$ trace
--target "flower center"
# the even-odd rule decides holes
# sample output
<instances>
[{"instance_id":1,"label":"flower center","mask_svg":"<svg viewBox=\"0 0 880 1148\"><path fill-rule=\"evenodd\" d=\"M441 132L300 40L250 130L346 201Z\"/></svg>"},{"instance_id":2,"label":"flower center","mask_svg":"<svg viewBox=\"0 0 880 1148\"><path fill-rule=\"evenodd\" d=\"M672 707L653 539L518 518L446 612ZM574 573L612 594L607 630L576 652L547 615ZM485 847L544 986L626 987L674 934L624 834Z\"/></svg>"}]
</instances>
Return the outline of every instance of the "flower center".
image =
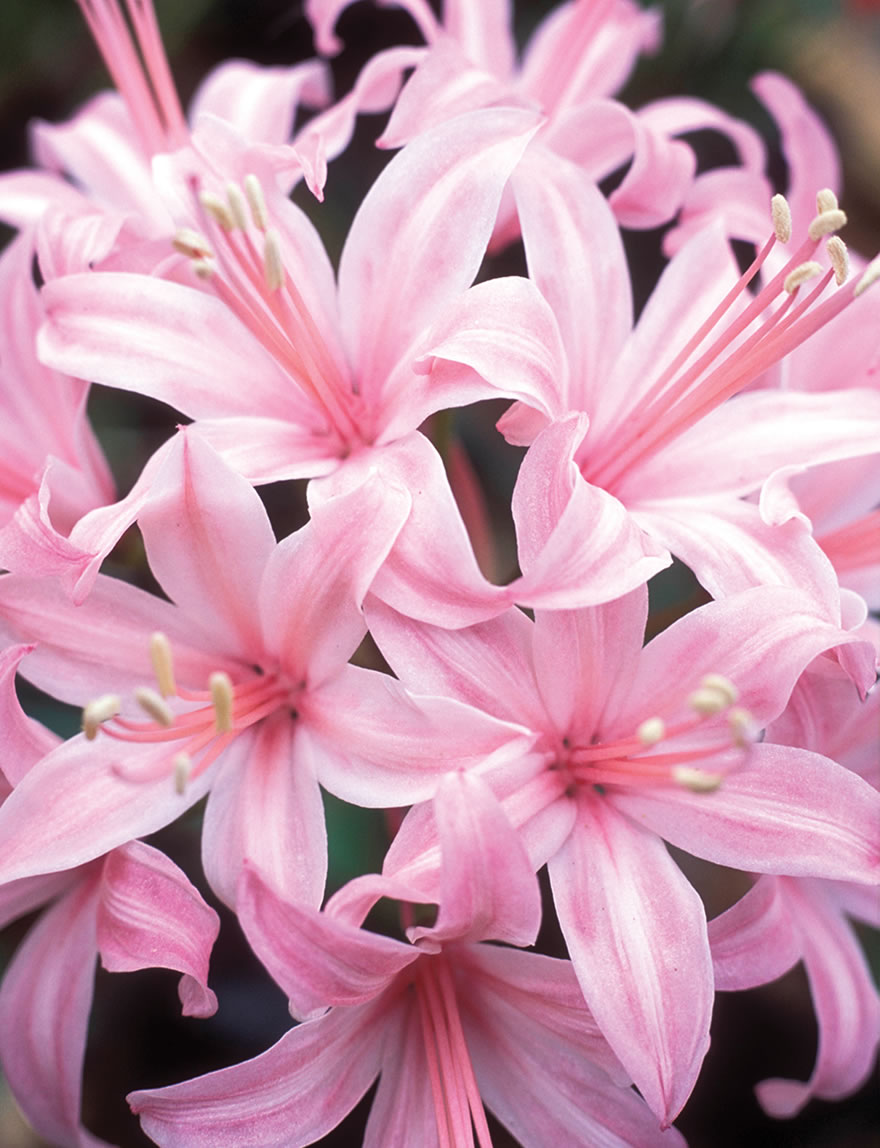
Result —
<instances>
[{"instance_id":1,"label":"flower center","mask_svg":"<svg viewBox=\"0 0 880 1148\"><path fill-rule=\"evenodd\" d=\"M134 692L134 698L149 720L135 721L120 716L121 698L112 694L103 695L88 704L83 710L83 729L88 740L94 739L100 730L109 737L129 743L144 744L169 743L169 754L145 769L117 764L114 772L128 780L144 782L172 775L176 790L182 794L189 780L202 774L240 733L280 709L291 708L296 692L279 674L256 672L253 677L234 684L225 670L212 673L206 690L191 690L178 685L174 677L171 648L166 635L156 633L151 636L150 651L158 689L143 686ZM176 698L192 707L184 709L171 708L167 698Z\"/></svg>"}]
</instances>

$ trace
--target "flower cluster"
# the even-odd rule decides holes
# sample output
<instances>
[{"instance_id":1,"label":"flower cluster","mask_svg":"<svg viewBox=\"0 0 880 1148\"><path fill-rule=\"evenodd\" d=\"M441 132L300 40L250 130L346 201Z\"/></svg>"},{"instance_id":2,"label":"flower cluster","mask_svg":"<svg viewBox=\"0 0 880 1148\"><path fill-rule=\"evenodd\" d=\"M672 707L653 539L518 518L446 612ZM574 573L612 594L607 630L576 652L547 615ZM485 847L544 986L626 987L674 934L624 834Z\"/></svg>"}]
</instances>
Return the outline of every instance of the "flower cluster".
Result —
<instances>
[{"instance_id":1,"label":"flower cluster","mask_svg":"<svg viewBox=\"0 0 880 1148\"><path fill-rule=\"evenodd\" d=\"M3 924L41 907L0 986L0 1065L25 1116L52 1145L97 1145L81 1121L81 1088L96 957L114 973L157 966L179 971L183 1012L206 1017L219 1007L207 979L219 918L174 860L143 840L199 804L203 875L285 995L296 1024L256 1059L127 1097L148 1136L167 1148L294 1148L333 1130L378 1080L364 1143L451 1148L492 1145L490 1113L521 1145L684 1145L672 1123L687 1102L707 1051L715 993L766 984L803 960L820 1030L811 1079L763 1081L758 1099L776 1117L855 1091L869 1074L880 1038L880 1000L849 918L880 925L880 779L876 759L880 481L879 266L846 251L835 148L796 88L779 74L759 76L754 90L778 125L789 173L787 198L769 184L764 141L747 125L696 99L673 98L633 111L615 98L638 58L661 41L660 15L629 0L567 0L516 51L508 0L444 0L442 22L425 0L399 0L425 43L380 51L334 103L325 60L276 69L231 60L206 78L184 115L148 0L78 0L117 89L92 99L69 123L34 129L35 169L0 176L0 216L18 232L1 257L0 434L0 918ZM87 412L92 382L161 400L183 422L120 499ZM379 144L395 153L362 199L335 269L320 230L289 196L302 180L320 216L334 196L331 161L347 147L360 112L390 112ZM507 579L479 470L459 439L455 411L486 399L509 401L496 429L520 454L511 503L517 570ZM384 863L327 895L328 838L322 793L385 814ZM662 227L667 265L637 319L621 229ZM668 847L742 873L744 895L714 918ZM15 675L82 711L82 732L64 741L21 710ZM296 479L307 485L308 520L278 541L256 487ZM99 569L135 523L161 595ZM649 610L649 582L675 560L692 571L697 600ZM699 128L725 134L737 162L700 173L686 135ZM333 54L344 0L306 0L318 52ZM492 276L494 255L519 243L526 275ZM535 946L547 922L562 930L566 959ZM379 933L370 914L383 898L396 906Z\"/></svg>"}]
</instances>

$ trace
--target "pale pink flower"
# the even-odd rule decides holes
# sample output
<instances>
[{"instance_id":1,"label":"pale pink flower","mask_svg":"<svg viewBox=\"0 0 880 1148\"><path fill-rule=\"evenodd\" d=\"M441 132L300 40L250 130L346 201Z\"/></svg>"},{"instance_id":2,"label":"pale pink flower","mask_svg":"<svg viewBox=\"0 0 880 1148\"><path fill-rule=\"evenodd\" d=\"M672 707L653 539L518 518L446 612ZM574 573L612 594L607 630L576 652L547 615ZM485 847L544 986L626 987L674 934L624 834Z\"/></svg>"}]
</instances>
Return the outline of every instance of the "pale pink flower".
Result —
<instances>
[{"instance_id":1,"label":"pale pink flower","mask_svg":"<svg viewBox=\"0 0 880 1148\"><path fill-rule=\"evenodd\" d=\"M330 1010L299 1025L258 1058L185 1083L133 1094L128 1098L150 1136L160 1145L193 1148L247 1143L254 1148L309 1145L336 1126L379 1076L379 1084L363 1144L373 1147L491 1148L483 1101L526 1147L541 1148L552 1138L571 1145L683 1145L677 1132L660 1133L644 1104L633 1092L584 1005L568 962L480 943L484 938L524 944L534 940L541 915L538 889L527 856L493 797L477 778L459 774L446 778L434 798L444 858L436 926L408 928L410 945L359 929L368 907L381 896L418 901L418 891L401 882L366 876L340 891L321 913L291 904L246 870L238 903L248 938L290 999L295 1016Z\"/></svg>"},{"instance_id":2,"label":"pale pink flower","mask_svg":"<svg viewBox=\"0 0 880 1148\"><path fill-rule=\"evenodd\" d=\"M780 586L747 591L693 611L641 648L648 606L645 589L593 610L538 612L534 624L517 609L469 629L452 631L413 622L369 600L370 629L390 664L409 688L456 698L530 730L539 738L526 757L498 769L481 771L526 842L535 869L547 862L559 919L586 1001L607 1038L654 1112L668 1123L688 1098L707 1047L714 983L701 901L665 849L663 839L699 857L746 870L877 882L880 871L880 796L857 776L816 754L752 741L760 727L778 715L805 664L840 637L836 627L820 620L808 596ZM437 857L430 807L413 809L388 852L384 873L416 882L430 901L435 890ZM873 650L863 642L858 648L872 670Z\"/></svg>"}]
</instances>

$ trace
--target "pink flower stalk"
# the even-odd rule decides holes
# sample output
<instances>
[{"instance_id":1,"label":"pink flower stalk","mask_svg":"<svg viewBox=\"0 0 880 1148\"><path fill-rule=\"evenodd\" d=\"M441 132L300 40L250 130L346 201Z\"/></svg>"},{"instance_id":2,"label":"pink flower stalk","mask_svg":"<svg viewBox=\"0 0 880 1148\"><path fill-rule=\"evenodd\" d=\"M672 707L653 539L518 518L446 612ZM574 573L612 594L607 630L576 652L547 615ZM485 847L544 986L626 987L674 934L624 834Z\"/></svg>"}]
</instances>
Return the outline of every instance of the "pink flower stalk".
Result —
<instances>
[{"instance_id":1,"label":"pink flower stalk","mask_svg":"<svg viewBox=\"0 0 880 1148\"><path fill-rule=\"evenodd\" d=\"M389 676L346 665L366 631L360 604L384 552L389 523L405 518L410 498L376 476L346 496L328 502L307 526L277 545L262 504L250 484L230 471L203 440L181 431L139 519L150 563L172 603L100 575L87 602L77 608L55 587L12 574L0 579L0 628L8 639L40 642L22 667L26 676L62 700L84 706L84 735L65 742L33 767L0 809L0 882L73 867L171 822L209 790L202 858L212 887L231 905L241 864L248 858L294 898L320 905L326 870L326 839L319 782L343 799L383 807L427 799L451 763L472 766L513 744L522 753L523 731L442 699L413 699ZM373 534L360 531L364 519L376 526Z\"/></svg>"},{"instance_id":2,"label":"pink flower stalk","mask_svg":"<svg viewBox=\"0 0 880 1148\"><path fill-rule=\"evenodd\" d=\"M320 913L289 903L246 869L239 901L242 923L253 946L289 996L294 1015L312 1015L257 1059L170 1087L133 1093L128 1099L151 1137L164 1148L233 1145L245 1138L255 1148L307 1146L335 1127L380 1076L364 1143L391 1148L411 1144L448 1148L491 1147L483 1099L527 1148L537 1148L552 1137L574 1145L683 1145L677 1132L660 1133L642 1101L632 1091L584 1005L567 962L479 943L489 938L523 945L535 939L540 918L539 890L524 850L487 787L474 776L447 776L434 797L443 854L442 881L436 925L407 928L411 945L359 929L369 906L382 896L418 901L418 890L399 882L366 876L341 890ZM404 919L412 920L412 905L403 905Z\"/></svg>"},{"instance_id":3,"label":"pink flower stalk","mask_svg":"<svg viewBox=\"0 0 880 1148\"><path fill-rule=\"evenodd\" d=\"M21 944L6 971L0 989L0 1066L18 1103L37 1133L63 1148L95 1148L103 1144L84 1129L80 1118L82 1077L96 958L111 972L160 967L182 972L179 990L184 1016L207 1016L216 1011L217 1000L206 984L210 951L220 928L216 913L207 906L185 876L163 853L134 841L75 870L12 881L0 887L0 925L46 904L51 904ZM15 670L30 647L13 647L0 656L0 715L2 719L3 763L9 782L18 783L58 739L22 713L13 686Z\"/></svg>"},{"instance_id":4,"label":"pink flower stalk","mask_svg":"<svg viewBox=\"0 0 880 1148\"><path fill-rule=\"evenodd\" d=\"M468 629L452 631L413 622L369 600L370 629L393 669L410 688L448 696L525 727L538 737L528 756L496 770L480 770L525 840L535 869L547 862L559 920L585 999L612 1047L660 1120L671 1121L691 1091L707 1047L713 984L704 910L699 898L666 851L663 841L720 864L753 871L875 882L880 874L880 794L845 768L805 751L754 742L757 731L781 712L795 681L813 656L840 639L836 627L820 620L808 596L783 587L757 588L695 610L642 648L648 597L644 588L605 606L577 611L538 612L534 623L517 610ZM432 901L437 883L435 833L429 807L413 809L390 849L383 871L390 877L412 880ZM868 667L874 666L871 646L861 643Z\"/></svg>"}]
</instances>

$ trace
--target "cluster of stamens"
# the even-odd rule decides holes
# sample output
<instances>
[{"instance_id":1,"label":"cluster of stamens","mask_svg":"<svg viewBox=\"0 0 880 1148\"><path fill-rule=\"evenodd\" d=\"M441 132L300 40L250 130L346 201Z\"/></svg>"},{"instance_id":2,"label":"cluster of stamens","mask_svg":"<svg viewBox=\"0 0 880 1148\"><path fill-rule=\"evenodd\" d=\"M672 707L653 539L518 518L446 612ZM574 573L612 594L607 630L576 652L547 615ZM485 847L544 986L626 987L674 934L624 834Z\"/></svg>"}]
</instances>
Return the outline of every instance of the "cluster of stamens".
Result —
<instances>
[{"instance_id":1,"label":"cluster of stamens","mask_svg":"<svg viewBox=\"0 0 880 1148\"><path fill-rule=\"evenodd\" d=\"M849 259L844 242L835 234L847 221L832 190L824 189L817 194L817 212L803 240L782 268L752 296L748 291L776 244L789 244L793 234L790 208L783 195L774 196L771 205L773 232L746 271L645 393L637 411L626 410L626 424L611 428L602 444L593 447L583 469L589 480L610 490L632 466L652 455L790 353L880 278L880 256L874 259L856 283L849 281ZM830 268L811 258L824 239ZM838 288L830 297L822 298L833 278ZM806 284L813 284L805 294L802 290ZM737 308L732 319L728 313Z\"/></svg>"},{"instance_id":2,"label":"cluster of stamens","mask_svg":"<svg viewBox=\"0 0 880 1148\"><path fill-rule=\"evenodd\" d=\"M117 740L135 744L183 742L182 746L148 770L131 771L121 764L114 767L119 775L135 781L147 781L171 774L177 793L183 794L189 780L206 770L238 734L288 703L290 690L275 674L260 674L235 686L226 671L219 670L210 674L207 690L191 690L178 685L175 679L171 647L166 635L156 632L150 638L150 655L157 686L140 687L134 691L134 699L149 721L134 721L121 716L122 700L119 695L105 694L88 703L83 711L82 727L87 739L94 740L99 731ZM168 702L169 697L194 704L196 708L178 712Z\"/></svg>"}]
</instances>

